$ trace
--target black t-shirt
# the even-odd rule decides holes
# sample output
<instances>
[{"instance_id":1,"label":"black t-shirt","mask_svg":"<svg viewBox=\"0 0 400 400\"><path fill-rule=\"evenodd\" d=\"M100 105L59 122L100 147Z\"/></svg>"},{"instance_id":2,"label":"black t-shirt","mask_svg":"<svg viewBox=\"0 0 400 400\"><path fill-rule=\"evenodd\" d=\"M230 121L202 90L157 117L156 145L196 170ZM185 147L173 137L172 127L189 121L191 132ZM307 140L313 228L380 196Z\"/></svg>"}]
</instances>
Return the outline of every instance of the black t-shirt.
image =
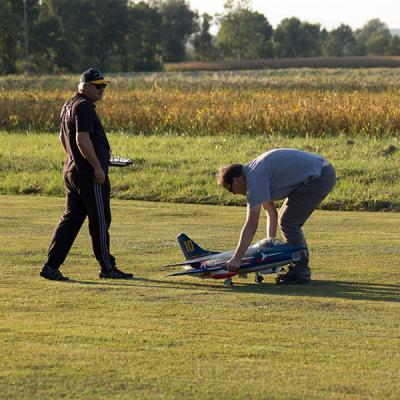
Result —
<instances>
[{"instance_id":1,"label":"black t-shirt","mask_svg":"<svg viewBox=\"0 0 400 400\"><path fill-rule=\"evenodd\" d=\"M64 138L68 155L63 171L69 172L74 171L84 175L93 174L93 169L88 161L84 158L79 149L76 142L76 132L89 132L92 143L96 154L103 169L106 174L108 173L108 164L110 156L110 146L100 120L95 109L95 105L83 94L77 93L67 101L64 105L61 112L61 122L60 131Z\"/></svg>"}]
</instances>

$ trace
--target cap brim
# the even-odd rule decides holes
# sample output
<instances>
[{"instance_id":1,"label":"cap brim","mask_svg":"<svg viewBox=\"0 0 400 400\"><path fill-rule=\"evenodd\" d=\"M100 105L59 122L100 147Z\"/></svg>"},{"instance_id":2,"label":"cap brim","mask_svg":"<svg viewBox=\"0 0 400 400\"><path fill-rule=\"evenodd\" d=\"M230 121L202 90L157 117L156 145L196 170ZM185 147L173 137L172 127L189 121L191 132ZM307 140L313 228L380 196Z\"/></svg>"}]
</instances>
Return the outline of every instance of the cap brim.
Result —
<instances>
[{"instance_id":1,"label":"cap brim","mask_svg":"<svg viewBox=\"0 0 400 400\"><path fill-rule=\"evenodd\" d=\"M112 82L110 80L100 79L98 80L89 81L91 82L89 83L98 84L107 84Z\"/></svg>"}]
</instances>

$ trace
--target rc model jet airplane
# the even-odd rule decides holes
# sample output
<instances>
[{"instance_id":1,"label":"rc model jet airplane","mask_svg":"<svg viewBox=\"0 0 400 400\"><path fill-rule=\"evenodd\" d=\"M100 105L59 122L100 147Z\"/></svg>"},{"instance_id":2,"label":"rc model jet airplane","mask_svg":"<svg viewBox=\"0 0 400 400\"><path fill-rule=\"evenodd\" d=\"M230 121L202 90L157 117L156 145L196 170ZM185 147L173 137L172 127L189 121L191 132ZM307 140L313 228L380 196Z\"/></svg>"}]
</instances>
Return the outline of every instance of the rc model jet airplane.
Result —
<instances>
[{"instance_id":1,"label":"rc model jet airplane","mask_svg":"<svg viewBox=\"0 0 400 400\"><path fill-rule=\"evenodd\" d=\"M302 246L296 245L281 244L275 245L266 245L266 241L262 240L251 246L250 246L241 260L241 264L238 272L234 272L227 270L226 265L234 253L234 251L220 252L209 251L202 248L185 234L181 233L177 238L179 244L185 256L186 261L179 263L166 265L165 267L178 266L182 266L185 271L172 273L166 276L181 276L186 275L195 276L204 279L224 279L224 285L229 286L233 286L232 277L237 276L247 278L247 273L256 273L255 282L260 284L264 279L262 275L275 273L278 275L283 270L282 266L289 264L294 261L298 261L306 249Z\"/></svg>"}]
</instances>

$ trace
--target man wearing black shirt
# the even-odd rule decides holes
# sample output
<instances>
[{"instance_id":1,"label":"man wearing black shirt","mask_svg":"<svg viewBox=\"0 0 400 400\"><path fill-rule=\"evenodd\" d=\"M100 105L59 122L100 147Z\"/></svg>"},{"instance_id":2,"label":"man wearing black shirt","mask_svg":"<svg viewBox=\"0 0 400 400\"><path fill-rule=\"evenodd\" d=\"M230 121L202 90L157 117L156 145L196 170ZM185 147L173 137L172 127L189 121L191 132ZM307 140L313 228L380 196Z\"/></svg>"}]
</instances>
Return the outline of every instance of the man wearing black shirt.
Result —
<instances>
[{"instance_id":1,"label":"man wearing black shirt","mask_svg":"<svg viewBox=\"0 0 400 400\"><path fill-rule=\"evenodd\" d=\"M109 249L110 241L108 230L111 222L110 199L110 184L108 176L108 165L110 157L110 147L104 130L95 109L95 103L102 99L105 87L110 81L105 80L103 74L98 70L90 68L81 75L78 91L64 104L61 113L60 140L67 154L67 159L64 166L64 180L66 195L66 205L64 213L54 232L48 252L48 258L40 273L42 277L52 280L62 281L69 280L59 271L86 217L89 219L89 228L94 254L100 265L99 278L120 279L133 279L133 274L123 272L117 269L114 257L110 253Z\"/></svg>"}]
</instances>

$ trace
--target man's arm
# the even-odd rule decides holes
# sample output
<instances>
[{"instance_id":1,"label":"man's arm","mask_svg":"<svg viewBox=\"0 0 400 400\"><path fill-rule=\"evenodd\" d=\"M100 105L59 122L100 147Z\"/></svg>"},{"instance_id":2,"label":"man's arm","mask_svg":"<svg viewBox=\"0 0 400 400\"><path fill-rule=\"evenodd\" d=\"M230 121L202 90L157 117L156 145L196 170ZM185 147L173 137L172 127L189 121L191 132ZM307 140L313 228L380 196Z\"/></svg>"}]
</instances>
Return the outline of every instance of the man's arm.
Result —
<instances>
[{"instance_id":1,"label":"man's arm","mask_svg":"<svg viewBox=\"0 0 400 400\"><path fill-rule=\"evenodd\" d=\"M266 230L267 238L275 239L276 238L277 228L277 224L278 214L275 205L273 201L267 201L262 204L262 206L266 213L267 219L266 226Z\"/></svg>"},{"instance_id":2,"label":"man's arm","mask_svg":"<svg viewBox=\"0 0 400 400\"><path fill-rule=\"evenodd\" d=\"M66 153L68 154L65 141L65 138L61 131L60 130L59 139Z\"/></svg>"},{"instance_id":3,"label":"man's arm","mask_svg":"<svg viewBox=\"0 0 400 400\"><path fill-rule=\"evenodd\" d=\"M250 208L248 205L247 212L246 221L242 229L239 241L233 257L228 261L227 265L227 269L231 271L237 271L239 268L241 259L245 253L251 242L257 230L261 207L262 206L258 205Z\"/></svg>"},{"instance_id":4,"label":"man's arm","mask_svg":"<svg viewBox=\"0 0 400 400\"><path fill-rule=\"evenodd\" d=\"M96 183L102 185L105 181L105 174L98 159L96 154L88 132L77 132L76 137L77 146L84 157L90 164L93 168Z\"/></svg>"}]
</instances>

